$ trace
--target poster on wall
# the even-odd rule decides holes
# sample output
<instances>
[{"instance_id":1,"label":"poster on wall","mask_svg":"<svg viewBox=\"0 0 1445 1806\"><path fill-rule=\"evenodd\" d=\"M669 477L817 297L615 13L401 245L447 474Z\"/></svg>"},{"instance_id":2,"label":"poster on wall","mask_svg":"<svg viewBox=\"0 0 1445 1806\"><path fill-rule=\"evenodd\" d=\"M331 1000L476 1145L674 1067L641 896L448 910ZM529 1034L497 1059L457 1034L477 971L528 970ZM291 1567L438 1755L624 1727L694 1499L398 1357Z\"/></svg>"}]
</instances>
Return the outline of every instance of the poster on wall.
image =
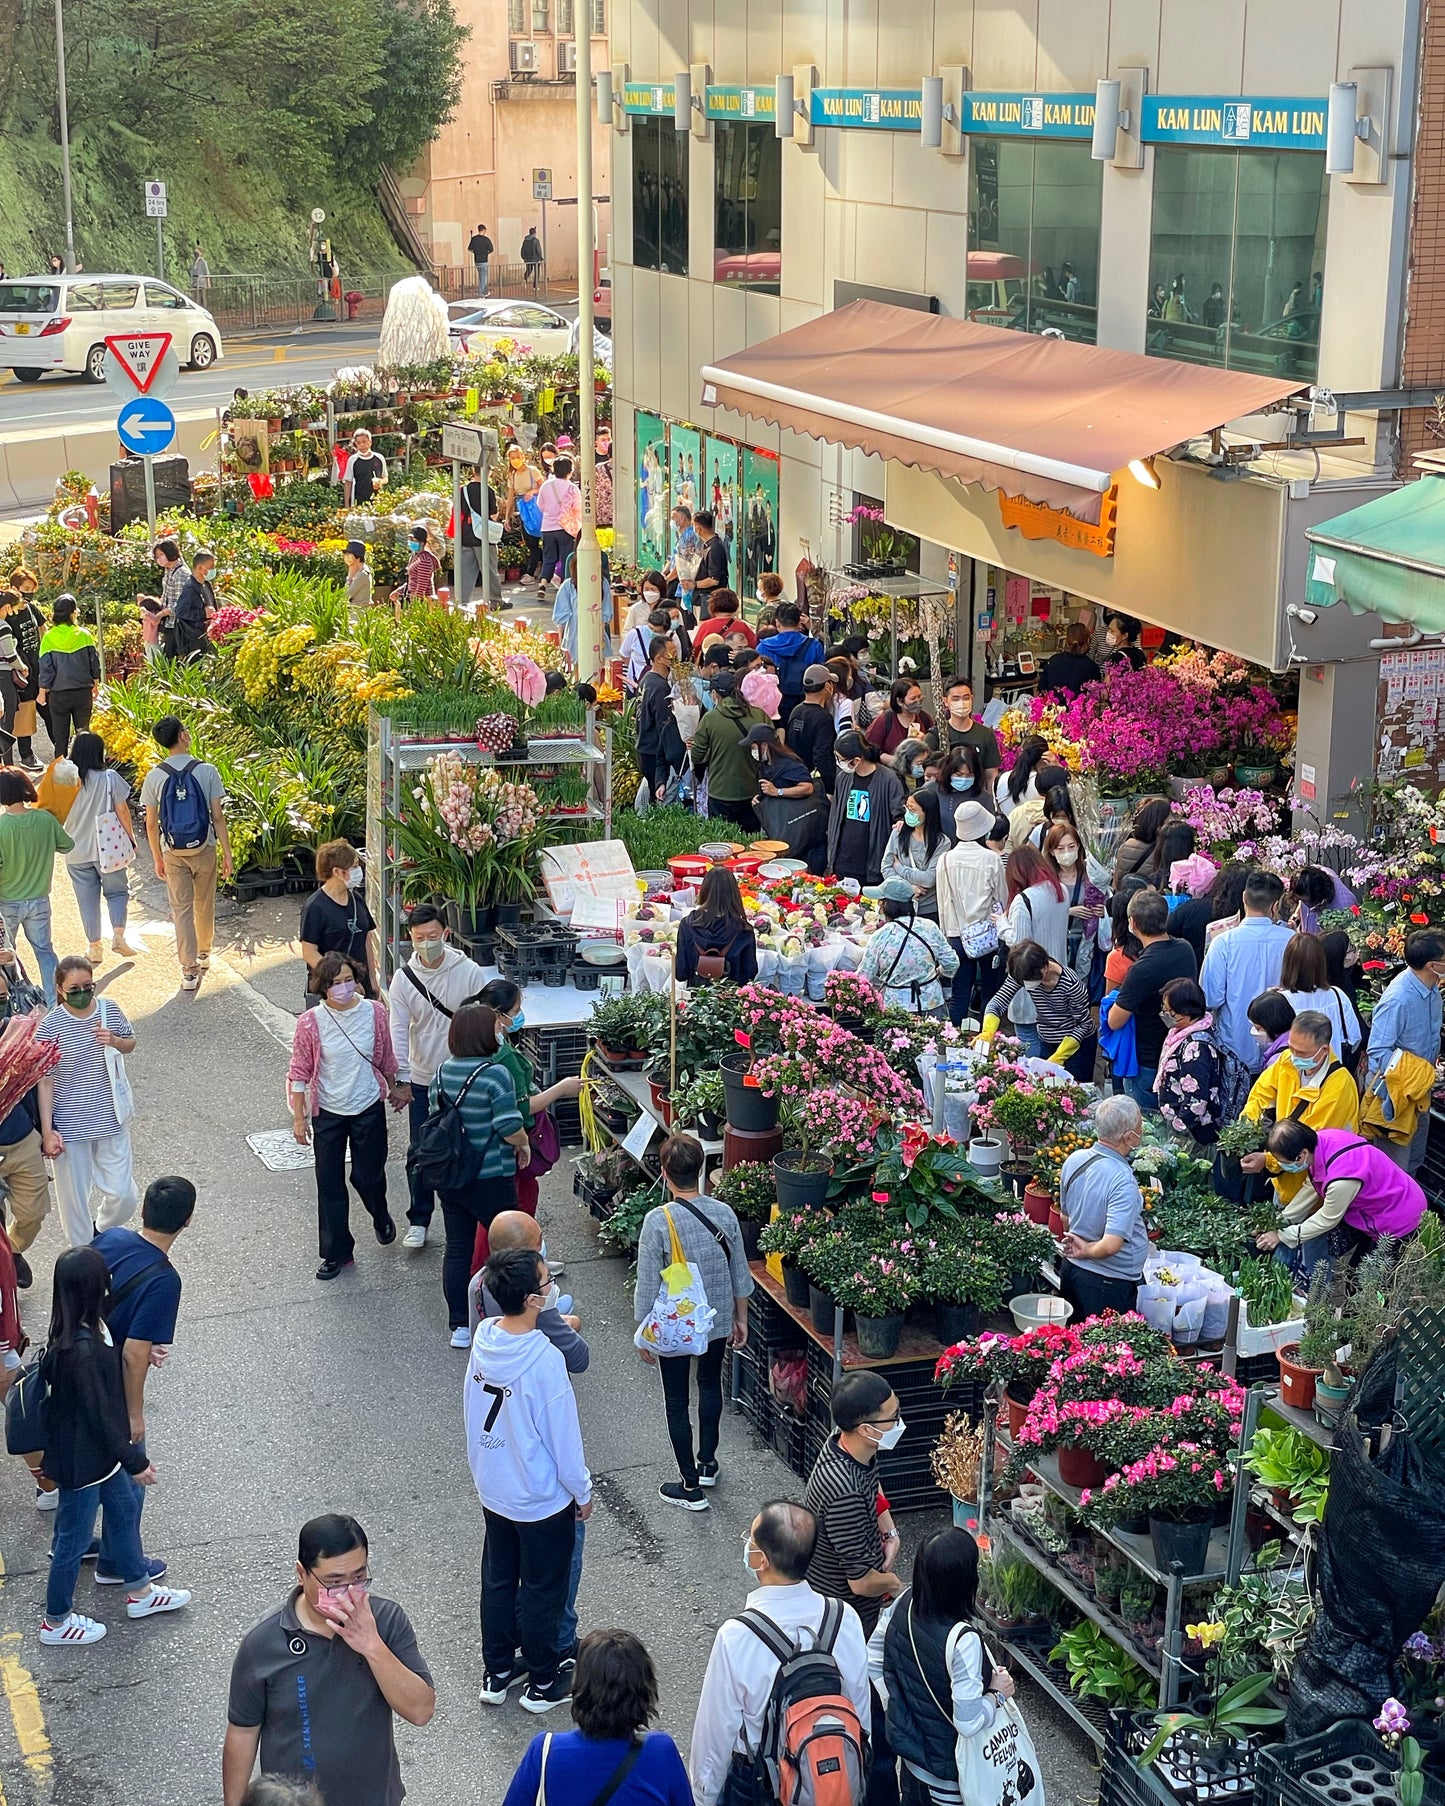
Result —
<instances>
[{"instance_id":1,"label":"poster on wall","mask_svg":"<svg viewBox=\"0 0 1445 1806\"><path fill-rule=\"evenodd\" d=\"M778 546L779 462L776 457L747 447L743 454L743 537L745 594L752 594L762 574L776 569Z\"/></svg>"},{"instance_id":2,"label":"poster on wall","mask_svg":"<svg viewBox=\"0 0 1445 1806\"><path fill-rule=\"evenodd\" d=\"M658 416L639 411L636 416L636 467L638 523L637 563L644 571L662 568L669 552L669 516L666 425Z\"/></svg>"},{"instance_id":3,"label":"poster on wall","mask_svg":"<svg viewBox=\"0 0 1445 1806\"><path fill-rule=\"evenodd\" d=\"M671 506L685 505L695 514L698 508L707 505L699 499L702 491L702 442L700 433L696 429L672 424L669 431L669 441ZM674 526L671 530L671 545L675 549L677 534Z\"/></svg>"},{"instance_id":4,"label":"poster on wall","mask_svg":"<svg viewBox=\"0 0 1445 1806\"><path fill-rule=\"evenodd\" d=\"M706 494L702 504L713 512L715 529L727 551L729 584L736 589L742 582L738 556L738 530L741 511L738 492L739 472L738 448L733 442L708 438L705 450Z\"/></svg>"}]
</instances>

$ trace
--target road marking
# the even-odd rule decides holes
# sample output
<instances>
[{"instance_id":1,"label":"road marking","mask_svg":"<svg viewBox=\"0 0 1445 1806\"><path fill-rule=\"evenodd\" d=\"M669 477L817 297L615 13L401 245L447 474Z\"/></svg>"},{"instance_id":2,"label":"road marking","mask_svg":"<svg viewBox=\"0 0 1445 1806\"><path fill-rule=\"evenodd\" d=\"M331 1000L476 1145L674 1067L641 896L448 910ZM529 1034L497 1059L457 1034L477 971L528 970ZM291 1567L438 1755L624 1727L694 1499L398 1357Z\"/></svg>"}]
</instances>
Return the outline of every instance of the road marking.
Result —
<instances>
[{"instance_id":1,"label":"road marking","mask_svg":"<svg viewBox=\"0 0 1445 1806\"><path fill-rule=\"evenodd\" d=\"M21 1644L20 1632L0 1633L0 1679L10 1711L20 1752L27 1768L36 1773L47 1773L52 1765L52 1748L34 1679L7 1646ZM0 1557L0 1587L3 1587L4 1563Z\"/></svg>"},{"instance_id":2,"label":"road marking","mask_svg":"<svg viewBox=\"0 0 1445 1806\"><path fill-rule=\"evenodd\" d=\"M274 350L272 362L279 363L286 361L287 349L285 346L277 346Z\"/></svg>"}]
</instances>

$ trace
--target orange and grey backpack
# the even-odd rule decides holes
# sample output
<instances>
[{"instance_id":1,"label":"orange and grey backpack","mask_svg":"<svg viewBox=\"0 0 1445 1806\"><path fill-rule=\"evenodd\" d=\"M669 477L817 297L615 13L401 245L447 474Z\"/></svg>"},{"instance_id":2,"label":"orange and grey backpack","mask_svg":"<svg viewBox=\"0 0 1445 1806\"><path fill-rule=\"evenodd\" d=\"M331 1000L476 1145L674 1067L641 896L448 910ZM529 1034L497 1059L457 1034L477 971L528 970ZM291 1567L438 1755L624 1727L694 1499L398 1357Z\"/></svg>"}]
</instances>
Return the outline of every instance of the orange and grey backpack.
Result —
<instances>
[{"instance_id":1,"label":"orange and grey backpack","mask_svg":"<svg viewBox=\"0 0 1445 1806\"><path fill-rule=\"evenodd\" d=\"M779 1665L764 1713L757 1748L751 1753L756 1806L863 1806L868 1774L868 1735L847 1692L833 1651L845 1608L840 1600L828 1598L815 1643L807 1649L796 1643L764 1614L748 1609L737 1616L778 1659Z\"/></svg>"}]
</instances>

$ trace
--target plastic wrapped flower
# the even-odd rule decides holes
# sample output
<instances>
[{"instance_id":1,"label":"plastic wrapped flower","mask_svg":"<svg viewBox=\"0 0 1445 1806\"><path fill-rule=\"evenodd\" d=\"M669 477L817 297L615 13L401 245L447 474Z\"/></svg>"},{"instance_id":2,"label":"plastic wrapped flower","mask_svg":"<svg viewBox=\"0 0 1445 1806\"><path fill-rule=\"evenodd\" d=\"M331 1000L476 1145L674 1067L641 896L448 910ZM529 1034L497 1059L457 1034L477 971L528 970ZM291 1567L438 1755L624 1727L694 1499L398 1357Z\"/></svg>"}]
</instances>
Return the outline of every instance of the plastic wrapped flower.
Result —
<instances>
[{"instance_id":1,"label":"plastic wrapped flower","mask_svg":"<svg viewBox=\"0 0 1445 1806\"><path fill-rule=\"evenodd\" d=\"M533 659L523 654L508 654L503 658L504 678L514 694L528 707L536 707L542 700L546 691L545 675Z\"/></svg>"}]
</instances>

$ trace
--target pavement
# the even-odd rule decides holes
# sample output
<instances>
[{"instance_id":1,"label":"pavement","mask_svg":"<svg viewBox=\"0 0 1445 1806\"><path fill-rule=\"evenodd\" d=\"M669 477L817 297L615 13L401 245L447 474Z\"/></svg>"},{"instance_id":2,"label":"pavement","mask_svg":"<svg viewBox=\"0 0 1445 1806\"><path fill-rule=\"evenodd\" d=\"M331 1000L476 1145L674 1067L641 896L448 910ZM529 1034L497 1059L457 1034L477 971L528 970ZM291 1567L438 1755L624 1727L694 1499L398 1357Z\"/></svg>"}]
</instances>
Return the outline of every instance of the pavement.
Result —
<instances>
[{"instance_id":1,"label":"pavement","mask_svg":"<svg viewBox=\"0 0 1445 1806\"><path fill-rule=\"evenodd\" d=\"M438 1685L438 1714L427 1728L398 1727L403 1774L416 1806L461 1806L500 1799L521 1754L538 1729L570 1727L564 1709L544 1719L478 1705L481 1515L465 1459L460 1406L465 1356L449 1348L440 1281L442 1234L418 1254L359 1235L356 1268L331 1284L317 1283L312 1173L269 1171L245 1141L249 1131L284 1129L286 1048L300 1003L299 898L220 908L217 961L197 994L181 993L164 896L144 856L132 877L132 937L147 949L136 961L107 961L100 979L135 1024L136 1168L142 1185L162 1171L188 1174L200 1189L196 1220L173 1250L185 1286L173 1355L147 1386L148 1443L161 1477L145 1505L145 1545L196 1598L186 1611L144 1624L126 1620L119 1589L97 1590L85 1570L75 1603L110 1626L106 1641L88 1650L43 1649L37 1634L52 1517L35 1512L27 1470L15 1459L0 1467L0 1806L199 1806L220 1801L219 1764L230 1664L240 1637L288 1593L299 1524L324 1509L354 1512L369 1533L378 1591L406 1607ZM801 1484L736 1416L724 1415L721 1481L707 1515L664 1508L656 1486L673 1475L656 1375L636 1358L626 1264L599 1254L593 1222L572 1199L566 1160L543 1182L541 1222L583 1317L593 1363L576 1387L597 1493L579 1602L582 1628L626 1624L646 1640L660 1671L662 1724L685 1749L714 1627L742 1604L741 1538L760 1500L800 1495ZM1053 1806L1093 1797L1092 1746L1022 1681L1019 1698L1035 1733ZM28 1334L43 1337L60 1228L52 1212L30 1254L36 1281L21 1303ZM83 945L67 878L56 870L56 945L61 952ZM405 1212L401 1125L394 1123L389 1180L397 1219ZM904 1562L941 1513L903 1517Z\"/></svg>"}]
</instances>

